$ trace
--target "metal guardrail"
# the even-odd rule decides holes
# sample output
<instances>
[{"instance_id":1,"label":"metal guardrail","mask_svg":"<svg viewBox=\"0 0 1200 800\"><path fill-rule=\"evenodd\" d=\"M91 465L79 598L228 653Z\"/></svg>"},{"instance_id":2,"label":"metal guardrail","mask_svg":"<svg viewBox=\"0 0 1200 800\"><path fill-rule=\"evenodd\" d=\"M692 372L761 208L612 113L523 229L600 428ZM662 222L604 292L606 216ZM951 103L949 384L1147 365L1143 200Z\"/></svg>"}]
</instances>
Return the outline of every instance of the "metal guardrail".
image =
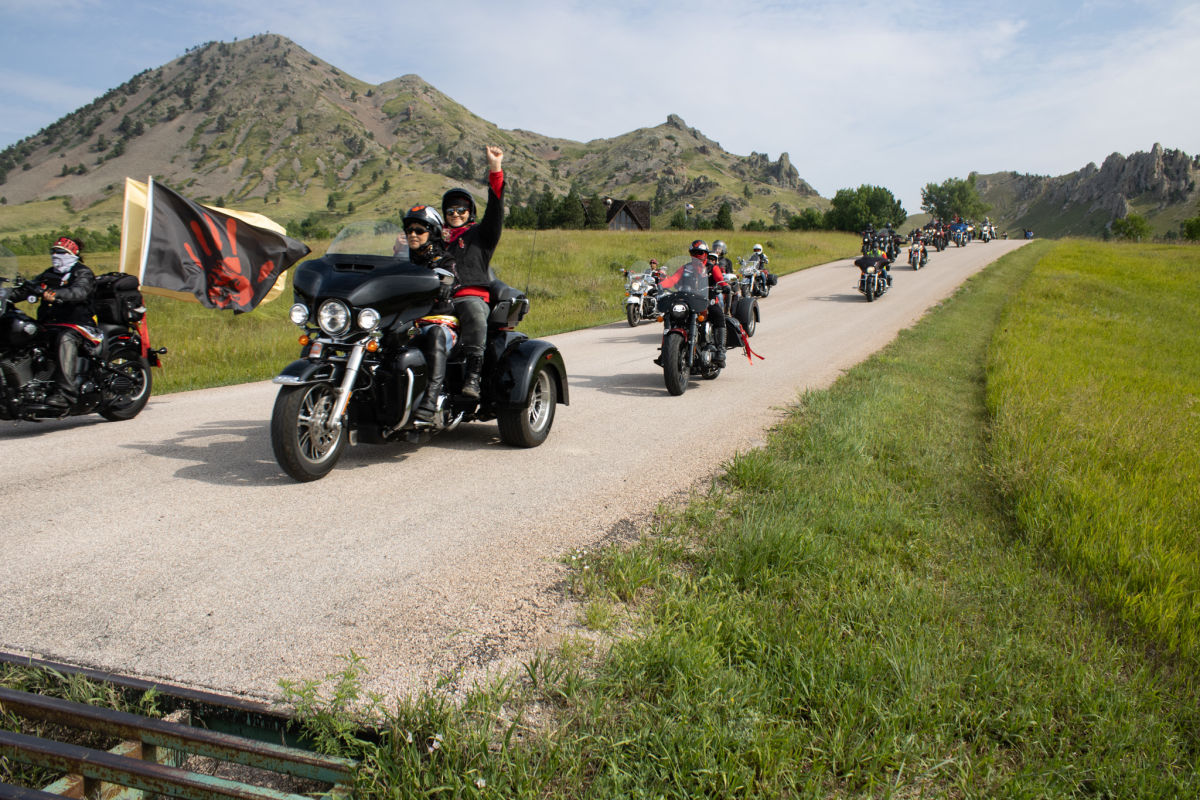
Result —
<instances>
[{"instance_id":1,"label":"metal guardrail","mask_svg":"<svg viewBox=\"0 0 1200 800\"><path fill-rule=\"evenodd\" d=\"M188 757L197 756L289 778L322 784L325 792L343 795L357 765L353 760L320 755L287 742L290 719L265 704L1 653L0 663L52 670L61 674L86 674L90 679L136 692L154 688L161 706L177 706L177 713L200 725L148 717L0 687L0 710L29 720L92 733L122 742L108 752L71 743L0 730L0 757L65 773L68 777L40 790L0 784L0 800L43 800L65 796L110 799L163 795L194 800L237 798L241 800L303 800L308 795L271 787L244 780L220 777L186 768ZM210 719L238 732L212 729Z\"/></svg>"}]
</instances>

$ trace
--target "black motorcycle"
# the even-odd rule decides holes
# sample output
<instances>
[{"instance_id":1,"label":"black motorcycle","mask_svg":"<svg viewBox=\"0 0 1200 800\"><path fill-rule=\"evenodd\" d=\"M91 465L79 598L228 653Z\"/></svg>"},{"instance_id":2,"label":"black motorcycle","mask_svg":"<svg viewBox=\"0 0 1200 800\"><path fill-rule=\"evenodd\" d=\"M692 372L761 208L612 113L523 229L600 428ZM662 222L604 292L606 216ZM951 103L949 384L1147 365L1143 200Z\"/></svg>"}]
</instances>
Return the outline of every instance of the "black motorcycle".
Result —
<instances>
[{"instance_id":1,"label":"black motorcycle","mask_svg":"<svg viewBox=\"0 0 1200 800\"><path fill-rule=\"evenodd\" d=\"M868 266L858 265L860 269L860 279L857 286L858 291L866 296L867 302L873 302L876 298L881 297L888 287L881 268L873 265Z\"/></svg>"},{"instance_id":2,"label":"black motorcycle","mask_svg":"<svg viewBox=\"0 0 1200 800\"><path fill-rule=\"evenodd\" d=\"M81 336L75 380L77 400L69 407L47 403L56 390L56 329L64 326L56 323L43 324L30 317L17 304L21 302L37 303L45 288L18 276L11 280L0 276L0 419L38 421L94 413L114 422L134 418L146 406L152 390L151 366L159 366L158 356L167 350L150 348L144 308L136 276L113 273L96 277L95 307L98 325L69 325Z\"/></svg>"},{"instance_id":3,"label":"black motorcycle","mask_svg":"<svg viewBox=\"0 0 1200 800\"><path fill-rule=\"evenodd\" d=\"M557 403L568 404L568 380L562 356L552 343L530 338L514 329L530 307L525 295L496 279L491 285L490 311L480 399L459 396L465 372L465 359L456 347L448 355L445 379L432 424L416 424L413 413L422 400L428 380L425 358L417 340L420 320L427 315L454 276L411 263L404 247L393 255L401 228L393 223L356 223L343 230L323 257L301 263L292 277L296 300L289 313L293 322L303 328L301 357L284 368L273 382L281 386L272 412L271 437L275 458L288 475L300 482L322 478L335 466L347 443L425 442L435 433L452 430L464 422L497 419L501 441L518 447L540 446L551 430Z\"/></svg>"},{"instance_id":4,"label":"black motorcycle","mask_svg":"<svg viewBox=\"0 0 1200 800\"><path fill-rule=\"evenodd\" d=\"M720 290L710 289L707 271L690 260L677 270L663 282L671 284L659 299L658 312L665 326L659 355L654 362L662 367L667 391L674 396L682 395L686 391L692 374L709 381L717 378L723 369L716 362L717 346L715 342L713 322L708 316L708 308ZM726 345L735 345L747 341L740 320L726 311ZM752 298L739 298L737 302L743 308L749 309Z\"/></svg>"}]
</instances>

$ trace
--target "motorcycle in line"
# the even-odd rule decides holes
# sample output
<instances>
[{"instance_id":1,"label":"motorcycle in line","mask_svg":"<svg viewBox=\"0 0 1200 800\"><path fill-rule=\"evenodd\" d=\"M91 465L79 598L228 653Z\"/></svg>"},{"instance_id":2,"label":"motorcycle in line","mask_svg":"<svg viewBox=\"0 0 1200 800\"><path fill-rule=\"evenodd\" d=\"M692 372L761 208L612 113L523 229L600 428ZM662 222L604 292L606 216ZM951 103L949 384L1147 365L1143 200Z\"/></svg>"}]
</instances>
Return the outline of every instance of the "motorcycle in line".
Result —
<instances>
[{"instance_id":1,"label":"motorcycle in line","mask_svg":"<svg viewBox=\"0 0 1200 800\"><path fill-rule=\"evenodd\" d=\"M658 294L658 278L654 269L648 267L641 272L623 268L622 272L626 279L625 290L626 297L625 306L627 320L630 327L637 327L641 321L655 317Z\"/></svg>"},{"instance_id":2,"label":"motorcycle in line","mask_svg":"<svg viewBox=\"0 0 1200 800\"><path fill-rule=\"evenodd\" d=\"M868 302L873 302L876 298L880 297L887 291L888 287L882 268L874 265L864 265L856 263L860 270L860 279L856 287L859 292L865 295Z\"/></svg>"},{"instance_id":3,"label":"motorcycle in line","mask_svg":"<svg viewBox=\"0 0 1200 800\"><path fill-rule=\"evenodd\" d=\"M56 360L55 329L64 325L39 323L18 306L18 302L37 303L45 288L19 276L12 278L0 277L0 419L38 421L95 413L112 422L134 419L146 405L152 392L152 366L160 366L159 355L167 353L166 348L151 349L144 307L136 276L111 273L97 277L94 301L98 322L97 326L69 325L81 336L76 373L76 401L69 407L48 404L47 399L56 391Z\"/></svg>"},{"instance_id":4,"label":"motorcycle in line","mask_svg":"<svg viewBox=\"0 0 1200 800\"><path fill-rule=\"evenodd\" d=\"M454 281L451 274L411 263L404 247L395 247L402 229L392 222L364 221L345 227L322 257L299 264L292 277L296 300L289 313L292 322L302 328L300 357L285 367L273 381L280 387L272 413L270 429L274 458L289 476L301 482L322 478L333 469L348 444L398 442L422 443L465 422L497 420L501 441L514 447L537 447L549 436L558 403L569 404L567 372L561 354L555 345L515 331L530 306L527 296L501 281L492 280L480 399L470 399L457 393L465 376L465 359L456 347L448 353L445 378L431 425L418 425L413 417L429 382L425 357L418 342L418 320L430 313L440 294Z\"/></svg>"},{"instance_id":5,"label":"motorcycle in line","mask_svg":"<svg viewBox=\"0 0 1200 800\"><path fill-rule=\"evenodd\" d=\"M928 253L926 245L919 239L912 243L909 249L908 261L914 270L918 270L922 267L926 266L928 262Z\"/></svg>"},{"instance_id":6,"label":"motorcycle in line","mask_svg":"<svg viewBox=\"0 0 1200 800\"><path fill-rule=\"evenodd\" d=\"M663 337L655 363L662 367L667 391L674 396L683 395L693 375L711 381L720 375L723 368L716 363L717 346L715 340L714 323L708 315L708 307L721 290L709 287L707 271L690 260L671 273L680 275L671 287L664 287L658 302L658 313L664 324ZM750 311L754 298L734 299L735 313L725 312L726 347L740 345L747 348L750 334L741 321Z\"/></svg>"},{"instance_id":7,"label":"motorcycle in line","mask_svg":"<svg viewBox=\"0 0 1200 800\"><path fill-rule=\"evenodd\" d=\"M773 275L769 275L762 269L759 261L753 258L748 259L739 257L739 281L741 288L741 296L746 297L758 297L765 298L769 296L771 288L774 284L772 280Z\"/></svg>"}]
</instances>

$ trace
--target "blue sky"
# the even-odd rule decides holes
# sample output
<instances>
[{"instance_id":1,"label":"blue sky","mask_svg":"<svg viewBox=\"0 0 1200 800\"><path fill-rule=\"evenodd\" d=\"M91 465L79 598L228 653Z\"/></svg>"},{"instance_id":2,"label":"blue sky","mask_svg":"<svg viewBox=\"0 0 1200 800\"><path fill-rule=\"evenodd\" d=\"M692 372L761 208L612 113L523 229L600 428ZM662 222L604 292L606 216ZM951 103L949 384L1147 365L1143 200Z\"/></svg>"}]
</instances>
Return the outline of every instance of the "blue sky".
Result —
<instances>
[{"instance_id":1,"label":"blue sky","mask_svg":"<svg viewBox=\"0 0 1200 800\"><path fill-rule=\"evenodd\" d=\"M977 170L1062 175L1113 153L1147 150L1155 143L1200 153L1200 4L1194 0L991 2L841 2L820 0L543 2L461 0L455 4L340 0L198 0L0 0L0 148L16 142L146 69L155 68L210 40L229 41L265 32L280 34L340 69L373 84L414 72L478 115L500 126L583 141L661 124L672 112L735 154L787 152L800 174L825 196L865 183L886 186L916 214L922 186Z\"/></svg>"}]
</instances>

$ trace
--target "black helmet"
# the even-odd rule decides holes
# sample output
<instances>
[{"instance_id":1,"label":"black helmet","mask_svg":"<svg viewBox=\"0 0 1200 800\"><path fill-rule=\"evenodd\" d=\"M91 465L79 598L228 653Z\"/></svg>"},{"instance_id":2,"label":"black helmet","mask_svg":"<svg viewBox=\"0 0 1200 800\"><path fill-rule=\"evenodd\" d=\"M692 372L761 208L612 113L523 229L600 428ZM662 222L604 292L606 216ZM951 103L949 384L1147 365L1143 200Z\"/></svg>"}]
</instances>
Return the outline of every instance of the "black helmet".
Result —
<instances>
[{"instance_id":1,"label":"black helmet","mask_svg":"<svg viewBox=\"0 0 1200 800\"><path fill-rule=\"evenodd\" d=\"M712 245L712 252L718 256L724 256L727 251L726 243L722 240L715 240Z\"/></svg>"},{"instance_id":2,"label":"black helmet","mask_svg":"<svg viewBox=\"0 0 1200 800\"><path fill-rule=\"evenodd\" d=\"M469 209L468 214L468 223L476 221L476 207L472 195L465 189L457 187L448 191L443 195L441 203L442 214L445 215L448 207L460 205L464 205Z\"/></svg>"},{"instance_id":3,"label":"black helmet","mask_svg":"<svg viewBox=\"0 0 1200 800\"><path fill-rule=\"evenodd\" d=\"M429 229L431 239L440 239L444 224L441 216L436 209L425 205L416 205L408 210L403 217L402 224L406 230L410 221L419 222Z\"/></svg>"},{"instance_id":4,"label":"black helmet","mask_svg":"<svg viewBox=\"0 0 1200 800\"><path fill-rule=\"evenodd\" d=\"M709 247L705 241L698 239L692 242L689 248L689 254L695 257L707 256L710 251Z\"/></svg>"}]
</instances>

